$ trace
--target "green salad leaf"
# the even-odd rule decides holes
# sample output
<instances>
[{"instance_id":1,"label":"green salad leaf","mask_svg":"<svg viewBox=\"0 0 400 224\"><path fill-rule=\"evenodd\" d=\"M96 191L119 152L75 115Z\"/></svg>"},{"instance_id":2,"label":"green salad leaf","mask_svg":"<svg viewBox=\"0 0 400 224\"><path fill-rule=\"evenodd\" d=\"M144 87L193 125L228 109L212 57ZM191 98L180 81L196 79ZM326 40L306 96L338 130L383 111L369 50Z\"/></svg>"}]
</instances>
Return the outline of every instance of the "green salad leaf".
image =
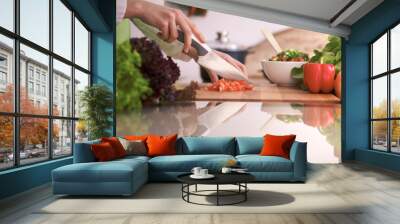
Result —
<instances>
[{"instance_id":1,"label":"green salad leaf","mask_svg":"<svg viewBox=\"0 0 400 224\"><path fill-rule=\"evenodd\" d=\"M314 54L312 58L311 56L310 62L319 63L332 64L335 66L336 72L337 73L341 71L341 41L340 37L334 36L329 36L328 38L328 42L325 46L321 51L318 50L314 50Z\"/></svg>"}]
</instances>

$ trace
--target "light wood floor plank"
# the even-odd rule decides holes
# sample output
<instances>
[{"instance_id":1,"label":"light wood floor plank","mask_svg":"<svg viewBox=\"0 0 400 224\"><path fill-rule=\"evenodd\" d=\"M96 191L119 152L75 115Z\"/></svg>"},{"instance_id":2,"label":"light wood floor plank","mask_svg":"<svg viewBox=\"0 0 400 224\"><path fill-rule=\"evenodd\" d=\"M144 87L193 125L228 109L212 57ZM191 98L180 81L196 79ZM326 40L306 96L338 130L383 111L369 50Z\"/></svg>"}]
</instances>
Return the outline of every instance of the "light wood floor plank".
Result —
<instances>
[{"instance_id":1,"label":"light wood floor plank","mask_svg":"<svg viewBox=\"0 0 400 224\"><path fill-rule=\"evenodd\" d=\"M356 203L362 206L361 213L353 214L37 214L33 212L39 208L57 199L52 194L49 186L41 187L6 200L0 201L0 223L9 224L131 224L255 224L272 224L317 224L321 223L332 224L338 223L343 224L400 224L400 174L394 173L357 163L346 163L338 165L310 165L308 176L308 183L314 183L320 185L350 203Z\"/></svg>"}]
</instances>

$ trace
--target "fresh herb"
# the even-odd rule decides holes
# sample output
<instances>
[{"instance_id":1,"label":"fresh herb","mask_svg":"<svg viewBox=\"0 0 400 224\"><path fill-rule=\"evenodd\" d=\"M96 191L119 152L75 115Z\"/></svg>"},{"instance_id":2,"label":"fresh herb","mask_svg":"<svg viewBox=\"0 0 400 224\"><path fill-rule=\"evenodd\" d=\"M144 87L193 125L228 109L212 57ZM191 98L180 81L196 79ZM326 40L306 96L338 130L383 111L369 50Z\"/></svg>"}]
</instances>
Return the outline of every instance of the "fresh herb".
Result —
<instances>
[{"instance_id":1,"label":"fresh herb","mask_svg":"<svg viewBox=\"0 0 400 224\"><path fill-rule=\"evenodd\" d=\"M281 52L269 59L271 61L308 61L309 59L308 55L305 53L293 49L289 49Z\"/></svg>"}]
</instances>

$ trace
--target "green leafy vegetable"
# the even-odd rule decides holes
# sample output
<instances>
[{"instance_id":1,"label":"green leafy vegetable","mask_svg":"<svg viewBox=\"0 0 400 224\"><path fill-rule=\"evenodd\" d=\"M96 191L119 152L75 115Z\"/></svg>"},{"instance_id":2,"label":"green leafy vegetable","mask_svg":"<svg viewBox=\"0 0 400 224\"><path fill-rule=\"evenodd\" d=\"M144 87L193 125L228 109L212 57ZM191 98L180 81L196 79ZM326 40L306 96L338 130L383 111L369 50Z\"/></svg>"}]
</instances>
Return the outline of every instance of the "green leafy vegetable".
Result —
<instances>
[{"instance_id":1,"label":"green leafy vegetable","mask_svg":"<svg viewBox=\"0 0 400 224\"><path fill-rule=\"evenodd\" d=\"M178 79L180 75L180 70L176 63L169 57L165 58L162 52L157 44L153 41L149 40L145 38L132 38L131 41L132 48L137 51L138 51L142 59L142 63L140 69L145 78L149 80L149 84L153 92L150 98L147 98L153 102L172 101L176 99L176 93L175 89L173 85Z\"/></svg>"},{"instance_id":2,"label":"green leafy vegetable","mask_svg":"<svg viewBox=\"0 0 400 224\"><path fill-rule=\"evenodd\" d=\"M141 57L137 51L133 51L129 41L126 41L121 44L117 45L117 53L116 64L117 68L116 75L116 85L117 83L116 93L117 101L116 106L117 112L122 112L133 111L141 109L142 105L142 100L151 95L152 91L149 86L149 82L144 78L140 70L140 67L142 63Z\"/></svg>"},{"instance_id":3,"label":"green leafy vegetable","mask_svg":"<svg viewBox=\"0 0 400 224\"><path fill-rule=\"evenodd\" d=\"M340 37L334 36L329 36L328 38L328 42L325 46L321 51L317 50L314 50L314 55L315 56L311 57L310 62L319 63L332 64L335 66L336 72L337 73L341 71L341 41Z\"/></svg>"}]
</instances>

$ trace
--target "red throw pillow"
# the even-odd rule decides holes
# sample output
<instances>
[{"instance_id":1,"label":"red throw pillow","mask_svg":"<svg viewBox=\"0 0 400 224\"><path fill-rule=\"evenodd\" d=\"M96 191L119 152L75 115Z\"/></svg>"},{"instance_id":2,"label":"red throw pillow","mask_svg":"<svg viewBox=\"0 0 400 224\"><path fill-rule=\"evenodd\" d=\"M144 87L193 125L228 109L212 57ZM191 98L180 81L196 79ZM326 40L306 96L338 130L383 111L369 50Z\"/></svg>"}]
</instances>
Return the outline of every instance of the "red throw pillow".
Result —
<instances>
[{"instance_id":1,"label":"red throw pillow","mask_svg":"<svg viewBox=\"0 0 400 224\"><path fill-rule=\"evenodd\" d=\"M104 161L108 161L116 159L117 157L115 154L115 152L111 144L107 142L103 142L98 144L93 144L91 145L91 149L97 161L103 162Z\"/></svg>"},{"instance_id":2,"label":"red throw pillow","mask_svg":"<svg viewBox=\"0 0 400 224\"><path fill-rule=\"evenodd\" d=\"M176 153L176 146L177 134L173 135L167 136L162 136L152 135L148 136L146 141L148 149L148 156L155 157L153 156L171 155L175 155Z\"/></svg>"},{"instance_id":3,"label":"red throw pillow","mask_svg":"<svg viewBox=\"0 0 400 224\"><path fill-rule=\"evenodd\" d=\"M108 142L112 147L114 151L117 158L125 157L126 155L126 151L123 146L120 142L118 138L116 137L103 137L101 140L101 142Z\"/></svg>"},{"instance_id":4,"label":"red throw pillow","mask_svg":"<svg viewBox=\"0 0 400 224\"><path fill-rule=\"evenodd\" d=\"M260 155L265 156L278 156L283 157L289 159L290 157L290 149L294 141L295 141L296 135L275 136L268 134L264 136L264 144L262 149L261 150Z\"/></svg>"}]
</instances>

